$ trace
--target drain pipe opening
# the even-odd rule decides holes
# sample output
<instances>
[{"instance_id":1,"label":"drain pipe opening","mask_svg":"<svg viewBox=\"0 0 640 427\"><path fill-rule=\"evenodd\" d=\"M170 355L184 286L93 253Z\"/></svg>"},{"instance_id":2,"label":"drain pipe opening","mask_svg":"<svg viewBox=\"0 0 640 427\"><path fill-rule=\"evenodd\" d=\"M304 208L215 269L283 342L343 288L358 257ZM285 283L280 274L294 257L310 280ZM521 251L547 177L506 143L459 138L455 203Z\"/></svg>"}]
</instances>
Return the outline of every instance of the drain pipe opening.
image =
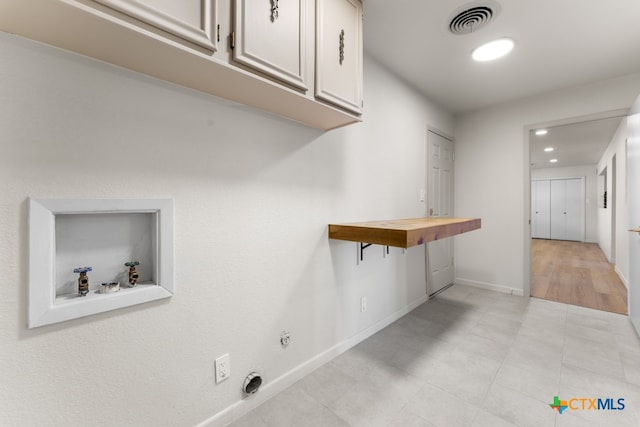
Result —
<instances>
[{"instance_id":1,"label":"drain pipe opening","mask_svg":"<svg viewBox=\"0 0 640 427\"><path fill-rule=\"evenodd\" d=\"M262 379L260 375L256 372L251 372L246 378L243 385L243 390L245 394L250 395L255 394L259 389L262 383Z\"/></svg>"}]
</instances>

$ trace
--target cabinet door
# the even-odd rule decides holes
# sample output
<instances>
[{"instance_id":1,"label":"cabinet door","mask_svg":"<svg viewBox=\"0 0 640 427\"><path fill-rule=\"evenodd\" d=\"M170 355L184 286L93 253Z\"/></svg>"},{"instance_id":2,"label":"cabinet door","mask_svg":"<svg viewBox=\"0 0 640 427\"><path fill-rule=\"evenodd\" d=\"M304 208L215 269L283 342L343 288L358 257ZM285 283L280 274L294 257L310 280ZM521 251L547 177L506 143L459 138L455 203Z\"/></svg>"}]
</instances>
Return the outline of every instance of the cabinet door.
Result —
<instances>
[{"instance_id":1,"label":"cabinet door","mask_svg":"<svg viewBox=\"0 0 640 427\"><path fill-rule=\"evenodd\" d=\"M307 91L306 74L306 43L308 30L307 25L307 0L235 0L234 16L234 38L233 59L238 62L299 89Z\"/></svg>"},{"instance_id":2,"label":"cabinet door","mask_svg":"<svg viewBox=\"0 0 640 427\"><path fill-rule=\"evenodd\" d=\"M217 51L217 0L182 0L178 2L169 0L93 0L93 1L132 18L134 24L141 23L160 30L162 36L169 37L179 42L186 41L194 44L213 52Z\"/></svg>"},{"instance_id":3,"label":"cabinet door","mask_svg":"<svg viewBox=\"0 0 640 427\"><path fill-rule=\"evenodd\" d=\"M362 3L358 0L316 0L316 78L315 93L316 97L353 112L360 113L362 109L362 56L363 52L362 35Z\"/></svg>"}]
</instances>

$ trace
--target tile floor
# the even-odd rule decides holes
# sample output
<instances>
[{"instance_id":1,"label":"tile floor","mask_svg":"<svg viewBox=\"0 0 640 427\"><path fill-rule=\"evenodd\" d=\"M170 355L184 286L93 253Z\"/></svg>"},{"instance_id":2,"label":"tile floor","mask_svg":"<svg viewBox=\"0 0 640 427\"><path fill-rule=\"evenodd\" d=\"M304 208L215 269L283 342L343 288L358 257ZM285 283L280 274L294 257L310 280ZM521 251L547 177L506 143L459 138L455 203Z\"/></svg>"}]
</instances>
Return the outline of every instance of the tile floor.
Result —
<instances>
[{"instance_id":1,"label":"tile floor","mask_svg":"<svg viewBox=\"0 0 640 427\"><path fill-rule=\"evenodd\" d=\"M232 427L339 426L447 426L533 426L537 427L554 426L640 426L640 342L627 316L533 298L529 299L456 285L315 371L234 423ZM566 410L560 415L549 406L556 394L560 399L583 398L624 398L625 408L619 411Z\"/></svg>"}]
</instances>

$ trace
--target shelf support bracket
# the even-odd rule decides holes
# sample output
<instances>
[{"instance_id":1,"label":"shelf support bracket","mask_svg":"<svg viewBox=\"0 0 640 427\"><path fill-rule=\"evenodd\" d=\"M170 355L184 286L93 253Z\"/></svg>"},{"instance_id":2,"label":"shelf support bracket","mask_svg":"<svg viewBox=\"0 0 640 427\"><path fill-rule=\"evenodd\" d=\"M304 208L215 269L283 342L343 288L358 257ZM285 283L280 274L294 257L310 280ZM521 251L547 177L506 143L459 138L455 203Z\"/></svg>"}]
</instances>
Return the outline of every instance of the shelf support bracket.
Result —
<instances>
[{"instance_id":1,"label":"shelf support bracket","mask_svg":"<svg viewBox=\"0 0 640 427\"><path fill-rule=\"evenodd\" d=\"M360 261L363 261L363 258L364 250L373 245L370 243L366 243L360 242L359 245L359 257Z\"/></svg>"}]
</instances>

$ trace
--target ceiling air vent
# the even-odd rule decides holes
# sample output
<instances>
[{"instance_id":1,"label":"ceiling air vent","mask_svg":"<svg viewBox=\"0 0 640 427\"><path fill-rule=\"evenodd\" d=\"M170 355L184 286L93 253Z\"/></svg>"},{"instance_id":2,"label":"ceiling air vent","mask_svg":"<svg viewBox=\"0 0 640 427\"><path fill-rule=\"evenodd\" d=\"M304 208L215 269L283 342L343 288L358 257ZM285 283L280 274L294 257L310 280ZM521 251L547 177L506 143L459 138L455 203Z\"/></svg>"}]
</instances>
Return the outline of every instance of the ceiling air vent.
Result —
<instances>
[{"instance_id":1,"label":"ceiling air vent","mask_svg":"<svg viewBox=\"0 0 640 427\"><path fill-rule=\"evenodd\" d=\"M491 22L499 10L499 5L495 3L488 4L486 1L481 3L472 3L464 6L455 13L449 24L449 30L455 34L469 34L478 30Z\"/></svg>"}]
</instances>

